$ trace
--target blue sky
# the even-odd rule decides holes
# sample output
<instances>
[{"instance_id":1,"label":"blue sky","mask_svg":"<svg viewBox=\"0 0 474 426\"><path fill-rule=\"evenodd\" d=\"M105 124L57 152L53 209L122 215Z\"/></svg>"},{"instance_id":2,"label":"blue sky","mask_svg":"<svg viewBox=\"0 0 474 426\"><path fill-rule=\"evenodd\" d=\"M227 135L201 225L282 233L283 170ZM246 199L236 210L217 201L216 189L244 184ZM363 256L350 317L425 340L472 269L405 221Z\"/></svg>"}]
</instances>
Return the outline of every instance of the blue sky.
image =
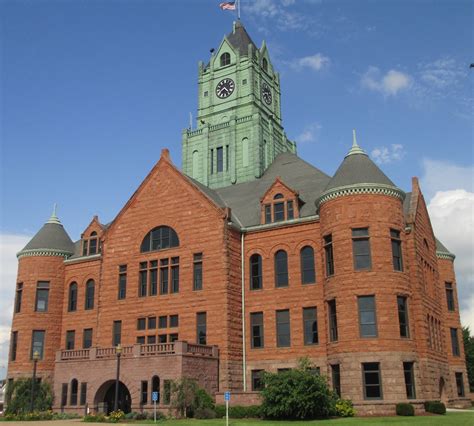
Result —
<instances>
[{"instance_id":1,"label":"blue sky","mask_svg":"<svg viewBox=\"0 0 474 426\"><path fill-rule=\"evenodd\" d=\"M48 217L55 202L59 203L59 216L72 238L77 240L95 213L104 222L111 221L158 159L162 148L169 148L174 162L180 166L181 130L188 126L189 112L197 112L197 61L209 59L209 49L218 45L231 28L236 14L219 10L217 0L189 0L0 0L2 52L1 71L1 202L0 233L3 237L3 270L8 270L12 250L25 241L21 238L34 234ZM258 47L265 38L274 64L281 74L283 120L288 137L297 141L299 156L332 175L351 145L351 130L356 127L360 145L379 163L386 174L404 190L409 190L411 176L419 176L432 210L438 211L443 232L452 237L451 223L463 223L461 249L469 252L458 275L464 298L472 296L473 132L472 115L474 70L468 70L473 59L473 2L458 0L347 1L327 0L242 0L242 21ZM453 239L444 243L453 251L460 245ZM7 283L4 279L0 293L7 294Z\"/></svg>"}]
</instances>

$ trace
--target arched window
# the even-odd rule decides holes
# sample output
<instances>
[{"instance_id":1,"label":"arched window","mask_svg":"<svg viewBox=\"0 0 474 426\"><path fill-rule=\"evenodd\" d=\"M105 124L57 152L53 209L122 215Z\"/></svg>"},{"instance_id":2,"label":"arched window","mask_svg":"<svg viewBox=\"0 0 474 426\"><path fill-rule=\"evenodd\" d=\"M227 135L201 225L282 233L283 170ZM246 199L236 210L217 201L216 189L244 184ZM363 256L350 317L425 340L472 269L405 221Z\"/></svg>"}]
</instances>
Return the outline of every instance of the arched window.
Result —
<instances>
[{"instance_id":1,"label":"arched window","mask_svg":"<svg viewBox=\"0 0 474 426\"><path fill-rule=\"evenodd\" d=\"M93 309L94 307L94 301L95 285L94 280L91 279L87 281L86 285L85 304L85 308L86 310Z\"/></svg>"},{"instance_id":2,"label":"arched window","mask_svg":"<svg viewBox=\"0 0 474 426\"><path fill-rule=\"evenodd\" d=\"M199 179L199 152L198 150L194 150L192 154L192 177L197 179L198 177Z\"/></svg>"},{"instance_id":3,"label":"arched window","mask_svg":"<svg viewBox=\"0 0 474 426\"><path fill-rule=\"evenodd\" d=\"M285 197L280 193L278 193L273 197L276 201L276 199L281 199Z\"/></svg>"},{"instance_id":4,"label":"arched window","mask_svg":"<svg viewBox=\"0 0 474 426\"><path fill-rule=\"evenodd\" d=\"M223 66L229 65L231 61L231 58L229 53L225 52L220 57L220 64L221 68Z\"/></svg>"},{"instance_id":5,"label":"arched window","mask_svg":"<svg viewBox=\"0 0 474 426\"><path fill-rule=\"evenodd\" d=\"M158 394L158 398L156 402L158 405L160 401L160 380L158 376L153 376L152 381L152 392L157 392Z\"/></svg>"},{"instance_id":6,"label":"arched window","mask_svg":"<svg viewBox=\"0 0 474 426\"><path fill-rule=\"evenodd\" d=\"M267 73L268 69L268 62L266 58L263 58L262 65L262 67Z\"/></svg>"},{"instance_id":7,"label":"arched window","mask_svg":"<svg viewBox=\"0 0 474 426\"><path fill-rule=\"evenodd\" d=\"M258 254L253 254L250 258L250 290L262 289L263 285L262 268L262 257Z\"/></svg>"},{"instance_id":8,"label":"arched window","mask_svg":"<svg viewBox=\"0 0 474 426\"><path fill-rule=\"evenodd\" d=\"M98 241L97 234L94 230L90 235L89 244L89 253L87 254L92 255L97 254L98 250Z\"/></svg>"},{"instance_id":9,"label":"arched window","mask_svg":"<svg viewBox=\"0 0 474 426\"><path fill-rule=\"evenodd\" d=\"M248 138L243 138L242 143L242 165L243 167L247 167L249 164L249 143Z\"/></svg>"},{"instance_id":10,"label":"arched window","mask_svg":"<svg viewBox=\"0 0 474 426\"><path fill-rule=\"evenodd\" d=\"M306 246L301 249L300 253L301 269L301 276L302 284L307 284L315 282L315 272L314 253L314 249L310 246Z\"/></svg>"},{"instance_id":11,"label":"arched window","mask_svg":"<svg viewBox=\"0 0 474 426\"><path fill-rule=\"evenodd\" d=\"M77 309L77 297L78 287L76 282L74 282L70 284L69 289L68 306L68 310L69 312L76 311Z\"/></svg>"},{"instance_id":12,"label":"arched window","mask_svg":"<svg viewBox=\"0 0 474 426\"><path fill-rule=\"evenodd\" d=\"M70 405L77 405L78 393L78 381L75 379L74 378L71 382L70 402Z\"/></svg>"},{"instance_id":13,"label":"arched window","mask_svg":"<svg viewBox=\"0 0 474 426\"><path fill-rule=\"evenodd\" d=\"M274 259L275 265L275 287L283 287L288 286L288 259L286 251L280 250L275 253Z\"/></svg>"},{"instance_id":14,"label":"arched window","mask_svg":"<svg viewBox=\"0 0 474 426\"><path fill-rule=\"evenodd\" d=\"M424 237L423 242L426 250L429 250L429 245L426 239Z\"/></svg>"},{"instance_id":15,"label":"arched window","mask_svg":"<svg viewBox=\"0 0 474 426\"><path fill-rule=\"evenodd\" d=\"M177 233L171 228L167 226L160 226L150 231L145 237L141 245L141 252L145 252L165 249L179 246L179 241Z\"/></svg>"}]
</instances>

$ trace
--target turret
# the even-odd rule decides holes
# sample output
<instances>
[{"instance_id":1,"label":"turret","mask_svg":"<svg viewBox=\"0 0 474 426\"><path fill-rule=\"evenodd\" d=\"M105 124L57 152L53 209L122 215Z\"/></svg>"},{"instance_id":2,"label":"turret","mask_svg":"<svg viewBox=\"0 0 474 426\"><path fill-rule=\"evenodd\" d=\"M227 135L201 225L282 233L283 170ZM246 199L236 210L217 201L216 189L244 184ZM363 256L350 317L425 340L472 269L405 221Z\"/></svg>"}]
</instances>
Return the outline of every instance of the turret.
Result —
<instances>
[{"instance_id":1,"label":"turret","mask_svg":"<svg viewBox=\"0 0 474 426\"><path fill-rule=\"evenodd\" d=\"M64 259L72 255L74 251L74 245L57 216L54 210L52 215L39 231L31 240L17 255L19 262L13 320L8 373L8 378L14 378L31 375L33 353L37 351L39 355L38 370L38 375L43 378L52 378L54 370L55 351L59 349L60 341L64 280Z\"/></svg>"}]
</instances>

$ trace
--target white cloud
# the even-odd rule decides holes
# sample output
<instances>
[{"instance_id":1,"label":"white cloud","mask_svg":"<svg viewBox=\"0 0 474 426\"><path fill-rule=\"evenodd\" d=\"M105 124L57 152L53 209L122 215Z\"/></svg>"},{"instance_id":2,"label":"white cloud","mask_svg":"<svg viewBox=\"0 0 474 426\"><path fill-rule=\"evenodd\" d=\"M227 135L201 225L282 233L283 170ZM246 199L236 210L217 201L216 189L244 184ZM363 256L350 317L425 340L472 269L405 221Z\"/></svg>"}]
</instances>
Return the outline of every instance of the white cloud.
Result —
<instances>
[{"instance_id":1,"label":"white cloud","mask_svg":"<svg viewBox=\"0 0 474 426\"><path fill-rule=\"evenodd\" d=\"M322 125L316 122L305 127L303 131L300 135L296 137L296 141L300 143L305 143L312 142L316 141L322 128Z\"/></svg>"},{"instance_id":2,"label":"white cloud","mask_svg":"<svg viewBox=\"0 0 474 426\"><path fill-rule=\"evenodd\" d=\"M377 164L385 164L401 160L405 155L404 148L402 144L392 144L388 147L384 146L380 147L376 147L371 153L372 157Z\"/></svg>"},{"instance_id":3,"label":"white cloud","mask_svg":"<svg viewBox=\"0 0 474 426\"><path fill-rule=\"evenodd\" d=\"M401 91L409 88L412 84L412 77L409 75L397 70L389 70L386 74L382 75L380 69L371 65L368 70L362 76L360 82L362 87L374 91L378 92L386 96L395 96Z\"/></svg>"},{"instance_id":4,"label":"white cloud","mask_svg":"<svg viewBox=\"0 0 474 426\"><path fill-rule=\"evenodd\" d=\"M467 68L466 64L459 64L455 59L448 57L444 57L429 63L419 63L419 74L420 78L424 83L437 89L444 90L450 86L456 86L465 76L467 72Z\"/></svg>"},{"instance_id":5,"label":"white cloud","mask_svg":"<svg viewBox=\"0 0 474 426\"><path fill-rule=\"evenodd\" d=\"M300 58L294 60L290 65L295 69L309 68L315 71L319 71L324 68L328 67L330 63L330 59L326 56L322 55L321 52L313 55Z\"/></svg>"},{"instance_id":6,"label":"white cloud","mask_svg":"<svg viewBox=\"0 0 474 426\"><path fill-rule=\"evenodd\" d=\"M22 235L0 234L0 379L5 377L8 360L8 355L13 302L14 298L15 286L17 271L17 262L16 253L24 247L31 237Z\"/></svg>"}]
</instances>

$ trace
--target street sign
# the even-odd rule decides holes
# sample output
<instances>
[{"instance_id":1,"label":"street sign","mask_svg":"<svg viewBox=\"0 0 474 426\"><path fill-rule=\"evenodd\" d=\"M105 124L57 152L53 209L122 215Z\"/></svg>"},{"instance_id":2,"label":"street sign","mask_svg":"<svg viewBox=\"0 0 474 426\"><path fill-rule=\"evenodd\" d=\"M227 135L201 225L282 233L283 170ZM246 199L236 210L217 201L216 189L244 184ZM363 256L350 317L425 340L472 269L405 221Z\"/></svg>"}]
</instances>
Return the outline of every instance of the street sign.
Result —
<instances>
[{"instance_id":1,"label":"street sign","mask_svg":"<svg viewBox=\"0 0 474 426\"><path fill-rule=\"evenodd\" d=\"M230 391L226 391L224 394L225 403L226 407L226 426L229 426L229 403L231 394Z\"/></svg>"},{"instance_id":2,"label":"street sign","mask_svg":"<svg viewBox=\"0 0 474 426\"><path fill-rule=\"evenodd\" d=\"M152 401L154 402L158 401L158 392L152 392Z\"/></svg>"},{"instance_id":3,"label":"street sign","mask_svg":"<svg viewBox=\"0 0 474 426\"><path fill-rule=\"evenodd\" d=\"M224 395L225 397L225 401L230 401L230 397L231 395L229 391L226 391Z\"/></svg>"}]
</instances>

